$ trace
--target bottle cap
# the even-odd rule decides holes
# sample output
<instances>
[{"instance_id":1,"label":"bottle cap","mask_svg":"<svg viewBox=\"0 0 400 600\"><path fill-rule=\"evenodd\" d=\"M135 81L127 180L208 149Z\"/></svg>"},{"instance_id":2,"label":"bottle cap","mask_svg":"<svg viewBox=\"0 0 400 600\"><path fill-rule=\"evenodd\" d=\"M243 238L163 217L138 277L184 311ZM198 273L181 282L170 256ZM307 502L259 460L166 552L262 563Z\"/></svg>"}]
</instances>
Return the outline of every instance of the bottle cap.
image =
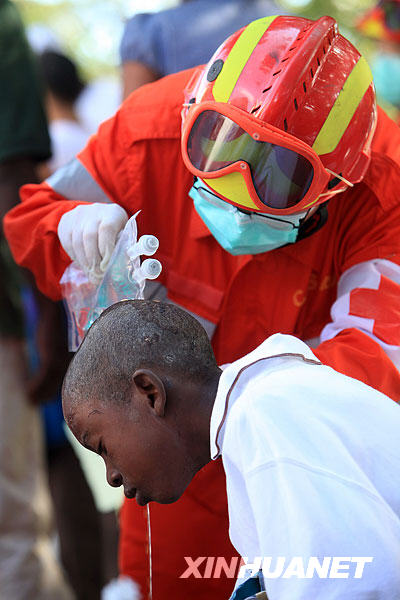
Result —
<instances>
[{"instance_id":1,"label":"bottle cap","mask_svg":"<svg viewBox=\"0 0 400 600\"><path fill-rule=\"evenodd\" d=\"M141 267L141 271L143 275L146 279L156 279L160 274L162 270L162 265L158 260L154 259L147 259L142 262Z\"/></svg>"},{"instance_id":2,"label":"bottle cap","mask_svg":"<svg viewBox=\"0 0 400 600\"><path fill-rule=\"evenodd\" d=\"M142 235L138 241L139 247L141 251L140 254L151 256L158 250L159 245L159 241L156 236L152 235Z\"/></svg>"}]
</instances>

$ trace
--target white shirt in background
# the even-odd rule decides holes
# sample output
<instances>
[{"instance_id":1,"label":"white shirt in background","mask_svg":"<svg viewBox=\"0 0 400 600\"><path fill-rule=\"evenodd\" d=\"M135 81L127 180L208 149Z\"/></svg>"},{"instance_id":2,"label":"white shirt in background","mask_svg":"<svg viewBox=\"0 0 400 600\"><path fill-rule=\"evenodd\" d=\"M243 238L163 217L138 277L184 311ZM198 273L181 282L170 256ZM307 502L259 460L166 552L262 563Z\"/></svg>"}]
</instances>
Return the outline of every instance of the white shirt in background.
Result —
<instances>
[{"instance_id":1,"label":"white shirt in background","mask_svg":"<svg viewBox=\"0 0 400 600\"><path fill-rule=\"evenodd\" d=\"M83 128L81 124L75 121L66 119L58 119L49 123L49 132L51 141L52 153L52 157L48 162L48 166L51 172L53 172L73 159L85 146L89 137L89 133Z\"/></svg>"},{"instance_id":2,"label":"white shirt in background","mask_svg":"<svg viewBox=\"0 0 400 600\"><path fill-rule=\"evenodd\" d=\"M221 377L211 420L211 457L221 455L226 473L231 541L241 555L250 559L263 556L271 561L263 569L268 600L395 600L400 594L400 407L386 396L358 381L347 377L320 363L304 343L291 336L277 334L272 336L250 354L226 367ZM302 578L302 564L306 572L310 557L318 557L321 563L325 557L340 557L339 578L329 569L330 577ZM293 559L291 577L273 577L279 556L285 559L283 574ZM359 563L350 561L354 557L373 557L372 562ZM362 577L355 578L357 565L359 575L362 569Z\"/></svg>"}]
</instances>

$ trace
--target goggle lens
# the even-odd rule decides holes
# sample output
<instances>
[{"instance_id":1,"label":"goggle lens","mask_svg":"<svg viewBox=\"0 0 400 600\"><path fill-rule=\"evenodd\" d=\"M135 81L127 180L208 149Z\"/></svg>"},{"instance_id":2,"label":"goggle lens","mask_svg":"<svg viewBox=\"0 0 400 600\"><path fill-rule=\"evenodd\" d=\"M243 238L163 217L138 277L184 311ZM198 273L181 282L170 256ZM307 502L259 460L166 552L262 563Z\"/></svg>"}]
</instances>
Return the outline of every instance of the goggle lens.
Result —
<instances>
[{"instance_id":1,"label":"goggle lens","mask_svg":"<svg viewBox=\"0 0 400 600\"><path fill-rule=\"evenodd\" d=\"M269 207L276 209L285 209L296 205L303 199L309 188L314 176L314 170L309 160L301 154L279 145L264 141L257 141L236 123L227 117L215 111L207 110L199 114L193 125L188 138L187 150L189 158L193 166L198 170L205 173L215 172L239 161L244 161L249 165L255 190L262 203Z\"/></svg>"}]
</instances>

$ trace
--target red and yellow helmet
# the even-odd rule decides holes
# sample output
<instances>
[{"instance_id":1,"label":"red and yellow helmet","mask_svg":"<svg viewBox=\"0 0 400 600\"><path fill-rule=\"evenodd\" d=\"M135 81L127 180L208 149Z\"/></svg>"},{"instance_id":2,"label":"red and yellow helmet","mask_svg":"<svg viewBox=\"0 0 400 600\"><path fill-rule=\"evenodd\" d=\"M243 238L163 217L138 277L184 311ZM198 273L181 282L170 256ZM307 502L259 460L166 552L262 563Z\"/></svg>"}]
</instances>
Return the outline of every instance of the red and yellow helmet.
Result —
<instances>
[{"instance_id":1,"label":"red and yellow helmet","mask_svg":"<svg viewBox=\"0 0 400 600\"><path fill-rule=\"evenodd\" d=\"M182 130L182 153L186 166L195 176L200 177L217 196L243 209L257 212L284 214L298 212L326 201L327 197L361 180L367 168L370 157L370 145L376 122L375 95L371 72L366 61L348 40L339 34L336 21L330 17L323 17L315 21L293 16L271 16L254 21L228 38L217 50L206 67L200 70L189 84L185 93Z\"/></svg>"}]
</instances>

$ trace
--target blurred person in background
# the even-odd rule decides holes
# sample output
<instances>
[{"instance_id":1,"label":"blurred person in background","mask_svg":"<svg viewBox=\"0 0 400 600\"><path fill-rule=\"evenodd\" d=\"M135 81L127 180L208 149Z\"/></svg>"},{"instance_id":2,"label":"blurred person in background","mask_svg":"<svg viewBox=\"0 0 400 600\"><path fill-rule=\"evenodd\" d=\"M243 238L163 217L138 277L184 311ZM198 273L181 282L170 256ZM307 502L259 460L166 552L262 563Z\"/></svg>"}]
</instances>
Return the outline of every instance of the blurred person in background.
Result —
<instances>
[{"instance_id":1,"label":"blurred person in background","mask_svg":"<svg viewBox=\"0 0 400 600\"><path fill-rule=\"evenodd\" d=\"M363 16L356 26L364 35L378 41L378 50L371 64L378 98L382 103L387 103L396 109L396 120L400 126L400 0L382 0Z\"/></svg>"},{"instance_id":2,"label":"blurred person in background","mask_svg":"<svg viewBox=\"0 0 400 600\"><path fill-rule=\"evenodd\" d=\"M78 117L84 128L90 135L96 132L101 123L112 116L118 108L122 99L122 92L120 78L117 76L111 76L105 75L96 78L88 82L77 100L75 107Z\"/></svg>"},{"instance_id":3,"label":"blurred person in background","mask_svg":"<svg viewBox=\"0 0 400 600\"><path fill-rule=\"evenodd\" d=\"M75 105L85 86L78 73L75 63L67 56L59 52L49 49L39 54L39 61L46 88L45 104L49 126L49 132L51 141L52 155L47 165L50 174L73 158L86 144L89 134L80 122L76 110Z\"/></svg>"},{"instance_id":4,"label":"blurred person in background","mask_svg":"<svg viewBox=\"0 0 400 600\"><path fill-rule=\"evenodd\" d=\"M93 496L78 459L65 434L60 392L53 401L45 404L42 409L46 427L47 452L50 486L53 498L57 528L60 538L61 559L78 600L99 599L102 585L117 575L117 521L114 513L103 515L97 511ZM52 155L42 170L42 175L49 175L60 167L66 164L85 146L89 135L80 122L76 112L76 103L85 86L79 75L76 64L59 50L46 49L38 55L40 69L45 88L45 100L52 150ZM66 345L66 317L60 319L60 337ZM57 309L64 314L61 302Z\"/></svg>"},{"instance_id":5,"label":"blurred person in background","mask_svg":"<svg viewBox=\"0 0 400 600\"><path fill-rule=\"evenodd\" d=\"M117 74L111 75L102 73L94 79L89 80L84 82L84 87L77 97L73 107L75 116L86 134L90 135L96 132L99 125L105 120L114 114L121 102L121 86L120 79ZM65 56L63 45L55 33L53 29L41 23L35 22L27 27L27 35L29 43L36 54L39 55L47 51L53 52L60 55Z\"/></svg>"},{"instance_id":6,"label":"blurred person in background","mask_svg":"<svg viewBox=\"0 0 400 600\"><path fill-rule=\"evenodd\" d=\"M255 19L278 13L282 14L282 7L278 9L274 0L218 0L183 0L179 6L154 13L144 13L133 16L126 24L120 47L123 81L123 93L125 98L134 90L142 85L156 80L163 76L206 63L215 49L232 33Z\"/></svg>"},{"instance_id":7,"label":"blurred person in background","mask_svg":"<svg viewBox=\"0 0 400 600\"><path fill-rule=\"evenodd\" d=\"M51 388L60 383L62 376L56 364L57 358L48 355L55 350L46 345L47 358L43 353L41 368L33 380L28 381L28 368L24 340L24 317L21 298L22 277L12 260L1 227L0 239L0 597L9 600L69 600L73 597L58 565L50 538L51 526L51 508L44 465L42 429L37 404ZM21 185L30 181L36 181L36 164L50 157L50 144L39 83L33 56L28 45L17 9L9 0L0 0L0 208L2 220L6 211L18 202L18 192ZM42 296L39 304L43 323L52 324L52 303Z\"/></svg>"}]
</instances>

